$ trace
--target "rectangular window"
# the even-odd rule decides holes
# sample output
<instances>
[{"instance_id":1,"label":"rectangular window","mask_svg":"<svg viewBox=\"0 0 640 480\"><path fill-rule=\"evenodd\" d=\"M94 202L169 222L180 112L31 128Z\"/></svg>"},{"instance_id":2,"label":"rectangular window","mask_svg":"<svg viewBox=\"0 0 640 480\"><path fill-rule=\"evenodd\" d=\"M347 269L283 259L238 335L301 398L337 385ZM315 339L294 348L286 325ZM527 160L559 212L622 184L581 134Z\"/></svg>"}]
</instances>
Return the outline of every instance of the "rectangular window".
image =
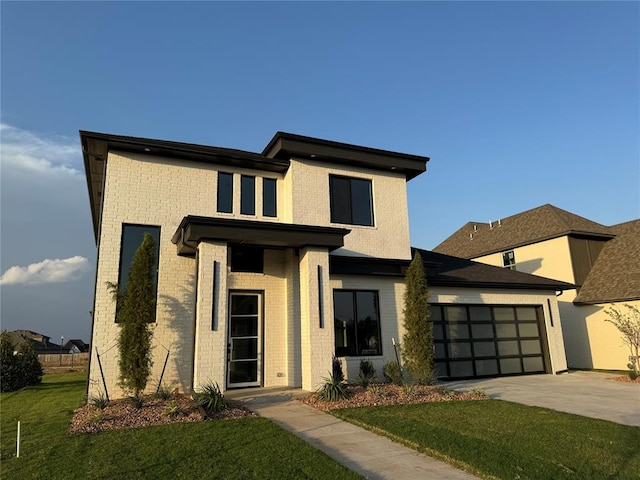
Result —
<instances>
[{"instance_id":1,"label":"rectangular window","mask_svg":"<svg viewBox=\"0 0 640 480\"><path fill-rule=\"evenodd\" d=\"M125 291L128 283L132 264L137 250L141 245L143 241L145 233L149 233L154 241L154 271L153 283L154 295L157 296L157 283L159 259L160 227L143 225L123 224L121 240L120 259L120 266L118 280L118 286L121 291ZM153 320L155 322L155 311Z\"/></svg>"},{"instance_id":2,"label":"rectangular window","mask_svg":"<svg viewBox=\"0 0 640 480\"><path fill-rule=\"evenodd\" d=\"M516 270L515 257L514 251L512 249L511 251L503 252L502 254L503 262L503 266L504 268L508 268L512 270Z\"/></svg>"},{"instance_id":3,"label":"rectangular window","mask_svg":"<svg viewBox=\"0 0 640 480\"><path fill-rule=\"evenodd\" d=\"M381 342L378 293L373 291L334 290L334 318L335 356L368 356L381 354Z\"/></svg>"},{"instance_id":4,"label":"rectangular window","mask_svg":"<svg viewBox=\"0 0 640 480\"><path fill-rule=\"evenodd\" d=\"M241 175L241 214L248 215L255 215L255 177L251 176Z\"/></svg>"},{"instance_id":5,"label":"rectangular window","mask_svg":"<svg viewBox=\"0 0 640 480\"><path fill-rule=\"evenodd\" d=\"M276 180L269 178L263 178L263 216L270 217L277 217L277 200Z\"/></svg>"},{"instance_id":6,"label":"rectangular window","mask_svg":"<svg viewBox=\"0 0 640 480\"><path fill-rule=\"evenodd\" d=\"M372 184L370 180L330 175L330 200L331 222L356 225L373 226L374 222L372 192Z\"/></svg>"},{"instance_id":7,"label":"rectangular window","mask_svg":"<svg viewBox=\"0 0 640 480\"><path fill-rule=\"evenodd\" d=\"M229 249L231 253L230 266L232 272L239 272L260 273L264 273L264 249L260 247L233 246Z\"/></svg>"},{"instance_id":8,"label":"rectangular window","mask_svg":"<svg viewBox=\"0 0 640 480\"><path fill-rule=\"evenodd\" d=\"M232 213L233 203L233 174L230 173L218 172L218 180L217 203L217 211L224 213Z\"/></svg>"}]
</instances>

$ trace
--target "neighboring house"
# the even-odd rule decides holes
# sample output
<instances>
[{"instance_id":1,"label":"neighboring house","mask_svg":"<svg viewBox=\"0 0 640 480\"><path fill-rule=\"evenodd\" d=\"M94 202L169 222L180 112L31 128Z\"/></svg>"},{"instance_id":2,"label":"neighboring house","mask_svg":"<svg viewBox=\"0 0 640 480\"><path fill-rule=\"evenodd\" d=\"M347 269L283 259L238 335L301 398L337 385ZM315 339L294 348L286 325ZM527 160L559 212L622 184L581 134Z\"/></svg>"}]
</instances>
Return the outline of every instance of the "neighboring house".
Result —
<instances>
[{"instance_id":1,"label":"neighboring house","mask_svg":"<svg viewBox=\"0 0 640 480\"><path fill-rule=\"evenodd\" d=\"M8 332L16 348L21 344L25 342L30 342L37 354L57 354L61 353L61 345L50 342L50 337L39 333L28 330L14 330L16 331Z\"/></svg>"},{"instance_id":2,"label":"neighboring house","mask_svg":"<svg viewBox=\"0 0 640 480\"><path fill-rule=\"evenodd\" d=\"M406 183L426 170L427 158L278 132L262 153L81 131L81 139L98 253L88 393L94 396L105 384L111 397L123 395L117 387L118 367L116 308L106 282L126 283L132 257L146 231L155 238L157 249L157 308L153 331L153 371L149 389L159 383L188 392L211 380L225 389L256 386L317 388L330 373L333 354L342 359L348 379L356 376L361 358L371 359L380 374L384 363L395 358L393 342L401 342L404 274L411 258ZM565 371L566 367L555 291L573 287L566 283L499 269L457 258L421 251L431 287L439 373L448 378Z\"/></svg>"},{"instance_id":3,"label":"neighboring house","mask_svg":"<svg viewBox=\"0 0 640 480\"><path fill-rule=\"evenodd\" d=\"M611 307L622 308L625 303L640 306L640 219L608 227L548 204L492 223L469 222L434 249L434 251L462 257L493 265L576 284L577 288L563 293L558 297L568 364L570 368L626 369L630 353L628 348L623 344L620 332L611 324L606 322L606 309Z\"/></svg>"},{"instance_id":4,"label":"neighboring house","mask_svg":"<svg viewBox=\"0 0 640 480\"><path fill-rule=\"evenodd\" d=\"M85 343L80 339L72 339L65 343L62 350L66 352L64 353L69 353L73 354L80 353L89 352L90 348L90 345Z\"/></svg>"}]
</instances>

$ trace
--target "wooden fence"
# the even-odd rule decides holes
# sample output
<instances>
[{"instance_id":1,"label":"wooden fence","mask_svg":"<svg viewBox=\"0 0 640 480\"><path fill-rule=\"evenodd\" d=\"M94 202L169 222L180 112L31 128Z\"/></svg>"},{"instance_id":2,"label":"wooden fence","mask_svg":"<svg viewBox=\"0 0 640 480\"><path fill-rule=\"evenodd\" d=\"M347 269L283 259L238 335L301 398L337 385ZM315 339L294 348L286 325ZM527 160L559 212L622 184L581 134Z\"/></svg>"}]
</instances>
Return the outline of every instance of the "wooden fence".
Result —
<instances>
[{"instance_id":1,"label":"wooden fence","mask_svg":"<svg viewBox=\"0 0 640 480\"><path fill-rule=\"evenodd\" d=\"M87 366L89 359L89 352L82 353L45 354L39 354L38 359L43 367L70 367Z\"/></svg>"}]
</instances>

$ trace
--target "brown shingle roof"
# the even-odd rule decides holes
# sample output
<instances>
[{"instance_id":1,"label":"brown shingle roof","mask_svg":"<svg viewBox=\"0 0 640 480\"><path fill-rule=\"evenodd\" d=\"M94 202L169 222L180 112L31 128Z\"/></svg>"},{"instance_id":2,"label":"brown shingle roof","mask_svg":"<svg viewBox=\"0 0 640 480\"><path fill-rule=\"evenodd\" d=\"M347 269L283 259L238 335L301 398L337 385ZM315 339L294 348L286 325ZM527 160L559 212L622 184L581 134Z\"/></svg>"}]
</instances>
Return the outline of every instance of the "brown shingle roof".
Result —
<instances>
[{"instance_id":1,"label":"brown shingle roof","mask_svg":"<svg viewBox=\"0 0 640 480\"><path fill-rule=\"evenodd\" d=\"M579 304L591 304L633 300L640 299L640 220L635 220L610 227L617 235L614 239L607 241L584 283L574 303Z\"/></svg>"},{"instance_id":2,"label":"brown shingle roof","mask_svg":"<svg viewBox=\"0 0 640 480\"><path fill-rule=\"evenodd\" d=\"M413 248L411 253L420 253L425 269L428 284L434 286L467 287L509 289L524 289L552 291L574 289L575 285L560 281L477 262L471 260L420 249Z\"/></svg>"},{"instance_id":3,"label":"brown shingle roof","mask_svg":"<svg viewBox=\"0 0 640 480\"><path fill-rule=\"evenodd\" d=\"M610 228L566 211L549 204L541 206L506 218L492 224L477 222L469 222L435 248L435 252L467 258L472 258L570 234L580 234L599 237L612 238L615 234Z\"/></svg>"}]
</instances>

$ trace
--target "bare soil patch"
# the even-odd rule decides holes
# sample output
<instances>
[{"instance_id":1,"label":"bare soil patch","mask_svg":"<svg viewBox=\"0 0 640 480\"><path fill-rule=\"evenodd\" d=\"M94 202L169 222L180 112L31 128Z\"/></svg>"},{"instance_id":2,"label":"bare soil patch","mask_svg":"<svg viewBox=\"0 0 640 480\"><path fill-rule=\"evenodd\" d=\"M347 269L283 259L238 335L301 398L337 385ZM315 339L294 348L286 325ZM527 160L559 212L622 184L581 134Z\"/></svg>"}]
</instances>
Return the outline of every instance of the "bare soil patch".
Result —
<instances>
[{"instance_id":1,"label":"bare soil patch","mask_svg":"<svg viewBox=\"0 0 640 480\"><path fill-rule=\"evenodd\" d=\"M323 411L327 411L335 409L368 406L379 406L433 402L439 402L459 400L480 400L489 398L484 392L480 391L461 392L453 391L441 386L414 385L400 386L389 383L372 384L367 387L351 384L345 387L349 395L347 399L331 402L320 399L317 393L313 393L299 401Z\"/></svg>"},{"instance_id":2,"label":"bare soil patch","mask_svg":"<svg viewBox=\"0 0 640 480\"><path fill-rule=\"evenodd\" d=\"M102 431L124 428L136 428L183 422L198 422L210 419L236 419L257 415L243 407L232 404L225 410L208 417L203 410L187 395L173 393L168 399L153 396L145 397L142 407L136 408L129 399L122 399L110 401L106 407L101 409L91 404L86 404L76 409L69 427L68 432L72 434L83 433L96 433Z\"/></svg>"}]
</instances>

